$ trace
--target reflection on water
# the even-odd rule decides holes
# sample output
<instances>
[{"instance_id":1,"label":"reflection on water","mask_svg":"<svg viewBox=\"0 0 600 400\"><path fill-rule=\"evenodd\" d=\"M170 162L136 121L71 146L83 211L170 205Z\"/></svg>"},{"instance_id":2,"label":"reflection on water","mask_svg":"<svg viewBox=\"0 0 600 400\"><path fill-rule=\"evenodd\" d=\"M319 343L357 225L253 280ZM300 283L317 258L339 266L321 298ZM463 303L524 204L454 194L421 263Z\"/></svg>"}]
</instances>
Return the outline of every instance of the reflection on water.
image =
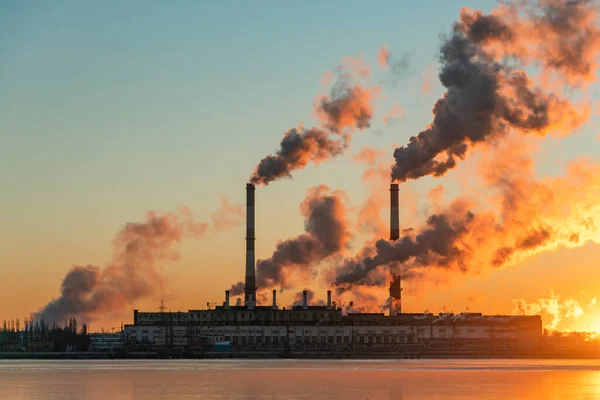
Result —
<instances>
[{"instance_id":1,"label":"reflection on water","mask_svg":"<svg viewBox=\"0 0 600 400\"><path fill-rule=\"evenodd\" d=\"M79 400L216 399L371 399L471 399L494 398L529 399L600 399L600 362L581 360L402 360L398 361L278 360L232 360L106 361L19 361L0 361L0 398L4 400L62 400L75 399Z\"/></svg>"}]
</instances>

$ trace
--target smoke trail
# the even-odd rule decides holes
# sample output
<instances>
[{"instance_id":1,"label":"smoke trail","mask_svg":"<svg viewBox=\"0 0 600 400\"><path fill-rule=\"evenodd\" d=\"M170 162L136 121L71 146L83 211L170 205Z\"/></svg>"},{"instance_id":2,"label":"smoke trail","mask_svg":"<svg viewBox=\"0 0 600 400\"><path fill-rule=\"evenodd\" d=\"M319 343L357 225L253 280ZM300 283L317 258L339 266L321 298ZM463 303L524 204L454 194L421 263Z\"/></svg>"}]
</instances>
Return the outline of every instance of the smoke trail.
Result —
<instances>
[{"instance_id":1,"label":"smoke trail","mask_svg":"<svg viewBox=\"0 0 600 400\"><path fill-rule=\"evenodd\" d=\"M257 278L257 286L263 289L279 286L283 289L287 289L293 286L293 275L308 273L313 266L332 256L340 254L346 249L351 238L346 215L345 194L340 191L331 191L326 185L319 185L308 190L306 197L300 206L300 210L305 219L305 233L278 243L276 249L270 258L258 261L256 270ZM235 295L242 293L238 290L244 287L242 283L232 285L231 292Z\"/></svg>"},{"instance_id":2,"label":"smoke trail","mask_svg":"<svg viewBox=\"0 0 600 400\"><path fill-rule=\"evenodd\" d=\"M476 11L463 10L450 35L442 44L440 52L441 71L438 78L447 91L434 105L432 122L429 127L410 139L407 145L397 148L394 153L395 163L392 168L392 180L403 181L429 175L440 176L456 166L458 160L464 159L470 146L505 134L510 130L541 135L558 132L565 133L578 127L590 114L588 107L579 114L567 100L546 92L527 75L524 68L533 65L540 68L543 80L552 82L555 89L567 86L583 85L593 78L596 68L595 62L600 46L600 30L597 26L596 10L590 1L541 0L537 2L523 1L502 7L488 16Z\"/></svg>"},{"instance_id":3,"label":"smoke trail","mask_svg":"<svg viewBox=\"0 0 600 400\"><path fill-rule=\"evenodd\" d=\"M404 279L416 278L422 275L427 267L450 269L463 272L474 271L490 266L497 268L515 263L525 257L562 246L571 247L581 246L588 241L600 242L600 237L594 221L600 213L600 207L595 200L600 193L600 166L583 160L571 163L565 176L539 180L535 178L532 163L526 155L519 156L519 149L513 142L483 163L483 176L488 186L498 192L498 213L491 211L476 211L475 203L465 198L459 198L429 217L421 228L404 230L404 236L393 242L382 240L377 241L374 248L364 248L359 256L349 259L337 269L335 285L345 290L356 285L381 285L378 267L385 265L399 269Z\"/></svg>"},{"instance_id":4,"label":"smoke trail","mask_svg":"<svg viewBox=\"0 0 600 400\"><path fill-rule=\"evenodd\" d=\"M70 317L77 317L88 321L101 314L109 312L117 312L138 299L155 295L165 283L164 277L157 268L161 262L178 259L179 255L176 246L187 236L198 238L212 230L222 230L240 223L242 219L225 216L225 211L239 215L243 211L242 206L233 206L223 197L221 207L212 217L212 224L196 222L189 208L184 208L177 212L164 213L148 212L144 222L126 224L113 240L114 254L112 259L104 269L93 265L74 265L61 282L61 294L38 311L37 318L60 321Z\"/></svg>"},{"instance_id":5,"label":"smoke trail","mask_svg":"<svg viewBox=\"0 0 600 400\"><path fill-rule=\"evenodd\" d=\"M370 70L362 64L361 60L345 57L336 72L338 78L333 85L329 94L316 97L314 105L314 114L320 126L306 129L301 125L286 132L276 153L267 156L261 160L250 178L250 182L259 185L267 185L271 182L284 177L290 177L293 171L304 168L310 163L317 165L321 162L330 158L341 155L349 145L352 135L355 131L368 128L373 115L374 101L378 93L378 87L365 87L359 82L363 78L368 77Z\"/></svg>"},{"instance_id":6,"label":"smoke trail","mask_svg":"<svg viewBox=\"0 0 600 400\"><path fill-rule=\"evenodd\" d=\"M291 172L298 169L303 169L310 161L316 165L325 160L342 154L347 146L347 142L341 139L336 140L329 137L328 133L317 128L312 128L308 131L301 126L292 129L286 132L280 144L280 148L276 154L267 156L261 160L250 180L254 184L267 184L282 177L291 177Z\"/></svg>"}]
</instances>

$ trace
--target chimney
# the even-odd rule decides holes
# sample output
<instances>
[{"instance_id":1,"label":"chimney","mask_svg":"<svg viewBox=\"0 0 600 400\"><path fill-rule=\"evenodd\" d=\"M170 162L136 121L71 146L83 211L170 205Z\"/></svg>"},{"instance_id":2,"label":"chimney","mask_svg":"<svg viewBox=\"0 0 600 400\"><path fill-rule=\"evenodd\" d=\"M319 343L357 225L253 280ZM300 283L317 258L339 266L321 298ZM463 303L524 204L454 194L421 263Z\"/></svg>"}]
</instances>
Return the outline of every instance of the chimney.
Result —
<instances>
[{"instance_id":1,"label":"chimney","mask_svg":"<svg viewBox=\"0 0 600 400\"><path fill-rule=\"evenodd\" d=\"M398 195L399 189L399 185L396 183L391 183L390 186L390 204L391 208L390 219L390 241L394 241L399 239L399 211L398 207L399 203L399 199Z\"/></svg>"},{"instance_id":2,"label":"chimney","mask_svg":"<svg viewBox=\"0 0 600 400\"><path fill-rule=\"evenodd\" d=\"M227 290L225 292L225 301L224 305L226 309L229 309L230 305L230 292L231 291Z\"/></svg>"},{"instance_id":3,"label":"chimney","mask_svg":"<svg viewBox=\"0 0 600 400\"><path fill-rule=\"evenodd\" d=\"M255 186L249 182L246 186L246 193L247 197L246 206L246 261L245 292L245 306L252 309L256 304L256 294L255 271L255 212L254 208L255 202Z\"/></svg>"},{"instance_id":4,"label":"chimney","mask_svg":"<svg viewBox=\"0 0 600 400\"><path fill-rule=\"evenodd\" d=\"M331 290L328 290L327 293L327 309L332 309L331 294Z\"/></svg>"},{"instance_id":5,"label":"chimney","mask_svg":"<svg viewBox=\"0 0 600 400\"><path fill-rule=\"evenodd\" d=\"M402 313L401 306L401 294L402 290L401 283L401 277L396 275L392 273L392 280L390 283L389 290L391 303L390 306L390 316L397 315Z\"/></svg>"},{"instance_id":6,"label":"chimney","mask_svg":"<svg viewBox=\"0 0 600 400\"><path fill-rule=\"evenodd\" d=\"M277 309L276 295L276 291L277 290L273 289L272 294L272 309Z\"/></svg>"},{"instance_id":7,"label":"chimney","mask_svg":"<svg viewBox=\"0 0 600 400\"><path fill-rule=\"evenodd\" d=\"M308 307L308 294L307 290L304 290L303 293L303 309L307 309Z\"/></svg>"}]
</instances>

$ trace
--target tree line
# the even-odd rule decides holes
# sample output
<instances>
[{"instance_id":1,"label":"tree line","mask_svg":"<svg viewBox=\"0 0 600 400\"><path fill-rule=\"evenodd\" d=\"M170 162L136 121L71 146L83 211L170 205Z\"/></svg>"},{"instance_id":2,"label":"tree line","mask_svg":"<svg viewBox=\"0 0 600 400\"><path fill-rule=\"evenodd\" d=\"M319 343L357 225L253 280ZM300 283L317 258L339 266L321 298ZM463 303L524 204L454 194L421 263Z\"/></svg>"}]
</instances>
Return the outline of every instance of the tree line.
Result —
<instances>
[{"instance_id":1,"label":"tree line","mask_svg":"<svg viewBox=\"0 0 600 400\"><path fill-rule=\"evenodd\" d=\"M89 349L90 342L87 325L83 323L80 328L76 318L68 318L61 327L54 320L51 325L42 318L37 320L32 317L23 319L23 327L19 319L9 320L4 320L0 332L0 350L11 351L84 351Z\"/></svg>"}]
</instances>

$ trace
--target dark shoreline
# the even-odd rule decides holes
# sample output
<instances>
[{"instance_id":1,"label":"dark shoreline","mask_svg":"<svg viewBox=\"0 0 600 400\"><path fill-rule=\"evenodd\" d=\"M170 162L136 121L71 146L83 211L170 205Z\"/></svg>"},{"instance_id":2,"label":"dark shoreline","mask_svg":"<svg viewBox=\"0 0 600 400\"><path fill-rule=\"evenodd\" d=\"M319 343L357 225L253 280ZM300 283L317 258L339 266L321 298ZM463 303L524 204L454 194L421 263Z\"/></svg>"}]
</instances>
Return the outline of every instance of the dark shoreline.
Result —
<instances>
[{"instance_id":1,"label":"dark shoreline","mask_svg":"<svg viewBox=\"0 0 600 400\"><path fill-rule=\"evenodd\" d=\"M337 359L360 360L368 359L379 360L422 359L571 359L575 360L586 359L600 359L600 355L566 352L526 353L491 353L463 354L457 353L453 354L440 352L407 356L396 354L385 355L381 354L334 354L330 353L324 354L312 354L308 353L290 354L254 352L221 352L207 353L200 355L192 355L176 352L168 354L159 354L155 352L133 352L126 354L119 354L112 352L0 352L0 360L116 360L120 359L127 360L178 359L299 359L330 360Z\"/></svg>"}]
</instances>

